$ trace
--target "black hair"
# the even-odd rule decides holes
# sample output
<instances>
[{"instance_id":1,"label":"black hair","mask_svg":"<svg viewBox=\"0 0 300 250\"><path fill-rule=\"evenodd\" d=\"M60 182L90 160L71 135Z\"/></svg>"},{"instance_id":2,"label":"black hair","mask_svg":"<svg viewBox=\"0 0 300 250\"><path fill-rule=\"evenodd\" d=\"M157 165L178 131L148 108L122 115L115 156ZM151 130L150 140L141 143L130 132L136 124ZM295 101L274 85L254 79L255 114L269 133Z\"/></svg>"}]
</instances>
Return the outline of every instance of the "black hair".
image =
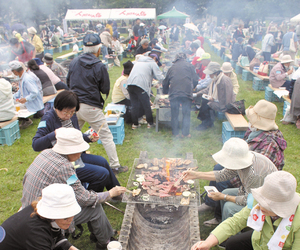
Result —
<instances>
[{"instance_id":1,"label":"black hair","mask_svg":"<svg viewBox=\"0 0 300 250\"><path fill-rule=\"evenodd\" d=\"M193 49L193 48L198 49L199 47L200 46L196 43L191 43L190 48Z\"/></svg>"},{"instance_id":2,"label":"black hair","mask_svg":"<svg viewBox=\"0 0 300 250\"><path fill-rule=\"evenodd\" d=\"M66 108L71 109L75 107L77 112L79 109L79 99L76 93L72 91L68 90L64 90L57 95L54 102L54 108L59 110L60 111L61 111Z\"/></svg>"},{"instance_id":3,"label":"black hair","mask_svg":"<svg viewBox=\"0 0 300 250\"><path fill-rule=\"evenodd\" d=\"M254 40L256 39L251 38L248 40L248 44L252 45L250 44L256 41Z\"/></svg>"},{"instance_id":4,"label":"black hair","mask_svg":"<svg viewBox=\"0 0 300 250\"><path fill-rule=\"evenodd\" d=\"M39 70L39 67L34 59L30 59L32 60L29 60L27 64L29 69L32 70Z\"/></svg>"},{"instance_id":5,"label":"black hair","mask_svg":"<svg viewBox=\"0 0 300 250\"><path fill-rule=\"evenodd\" d=\"M156 43L157 42L152 41L149 43L150 48L153 44L155 47Z\"/></svg>"},{"instance_id":6,"label":"black hair","mask_svg":"<svg viewBox=\"0 0 300 250\"><path fill-rule=\"evenodd\" d=\"M131 39L134 39L134 36L131 36Z\"/></svg>"},{"instance_id":7,"label":"black hair","mask_svg":"<svg viewBox=\"0 0 300 250\"><path fill-rule=\"evenodd\" d=\"M116 35L112 35L114 36L112 37L117 39L119 37Z\"/></svg>"},{"instance_id":8,"label":"black hair","mask_svg":"<svg viewBox=\"0 0 300 250\"><path fill-rule=\"evenodd\" d=\"M21 68L14 69L14 71L19 72L23 71L23 67L19 67Z\"/></svg>"},{"instance_id":9,"label":"black hair","mask_svg":"<svg viewBox=\"0 0 300 250\"><path fill-rule=\"evenodd\" d=\"M9 40L9 44L13 46L14 45L18 44L19 42L17 38L12 38Z\"/></svg>"}]
</instances>

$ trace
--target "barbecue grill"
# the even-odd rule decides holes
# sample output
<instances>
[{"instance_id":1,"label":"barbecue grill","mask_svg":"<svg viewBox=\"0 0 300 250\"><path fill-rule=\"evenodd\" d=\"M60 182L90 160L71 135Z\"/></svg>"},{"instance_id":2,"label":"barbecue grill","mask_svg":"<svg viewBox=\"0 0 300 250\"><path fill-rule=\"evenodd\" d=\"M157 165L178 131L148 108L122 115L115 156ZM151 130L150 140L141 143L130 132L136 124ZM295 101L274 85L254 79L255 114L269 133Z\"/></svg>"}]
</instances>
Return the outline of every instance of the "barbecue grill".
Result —
<instances>
[{"instance_id":1,"label":"barbecue grill","mask_svg":"<svg viewBox=\"0 0 300 250\"><path fill-rule=\"evenodd\" d=\"M119 239L123 250L186 250L191 248L196 242L200 240L200 232L199 225L198 210L196 206L199 202L199 185L196 181L194 186L190 191L197 194L195 199L191 199L189 205L185 206L180 206L180 201L183 196L175 196L159 198L155 196L146 201L141 200L142 191L139 196L134 197L130 194L126 193L122 201L128 202L126 208ZM131 188L137 174L143 173L148 170L135 169L140 164L147 164L151 165L152 160L148 159L147 152L140 152L140 159L135 159L130 177L126 188ZM184 169L170 169L170 181L176 176L180 175ZM187 154L187 159L192 162L183 168L192 168L198 164L193 158L192 154ZM171 161L175 158L169 158Z\"/></svg>"}]
</instances>

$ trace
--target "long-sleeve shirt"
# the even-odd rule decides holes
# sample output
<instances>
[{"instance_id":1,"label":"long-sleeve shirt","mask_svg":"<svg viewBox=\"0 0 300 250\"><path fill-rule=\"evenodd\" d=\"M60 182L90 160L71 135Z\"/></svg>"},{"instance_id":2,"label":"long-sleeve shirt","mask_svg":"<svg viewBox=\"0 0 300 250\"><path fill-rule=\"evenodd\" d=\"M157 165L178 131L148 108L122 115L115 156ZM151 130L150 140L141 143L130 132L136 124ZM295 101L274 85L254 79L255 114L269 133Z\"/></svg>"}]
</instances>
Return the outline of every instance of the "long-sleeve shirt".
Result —
<instances>
[{"instance_id":1,"label":"long-sleeve shirt","mask_svg":"<svg viewBox=\"0 0 300 250\"><path fill-rule=\"evenodd\" d=\"M285 82L287 78L287 69L283 66L281 62L278 62L273 68L270 73L269 79L272 86L272 87L277 88L281 87Z\"/></svg>"},{"instance_id":2,"label":"long-sleeve shirt","mask_svg":"<svg viewBox=\"0 0 300 250\"><path fill-rule=\"evenodd\" d=\"M36 35L34 35L30 40L30 42L36 49L37 54L39 54L43 52L44 50L43 43L41 39Z\"/></svg>"},{"instance_id":3,"label":"long-sleeve shirt","mask_svg":"<svg viewBox=\"0 0 300 250\"><path fill-rule=\"evenodd\" d=\"M269 174L278 170L276 167L266 156L255 152L250 152L254 155L253 157L253 161L252 165L246 168L238 170L232 170L225 168L223 170L214 172L217 183L218 182L226 181L235 178L239 177L242 184L239 188L238 194L236 197L236 204L243 206L247 205L247 199L248 195L251 191L252 188L257 188L263 185L265 177Z\"/></svg>"},{"instance_id":4,"label":"long-sleeve shirt","mask_svg":"<svg viewBox=\"0 0 300 250\"><path fill-rule=\"evenodd\" d=\"M275 44L274 36L273 35L269 33L268 35L267 33L262 41L262 51L265 52L271 52L272 45L273 47Z\"/></svg>"}]
</instances>

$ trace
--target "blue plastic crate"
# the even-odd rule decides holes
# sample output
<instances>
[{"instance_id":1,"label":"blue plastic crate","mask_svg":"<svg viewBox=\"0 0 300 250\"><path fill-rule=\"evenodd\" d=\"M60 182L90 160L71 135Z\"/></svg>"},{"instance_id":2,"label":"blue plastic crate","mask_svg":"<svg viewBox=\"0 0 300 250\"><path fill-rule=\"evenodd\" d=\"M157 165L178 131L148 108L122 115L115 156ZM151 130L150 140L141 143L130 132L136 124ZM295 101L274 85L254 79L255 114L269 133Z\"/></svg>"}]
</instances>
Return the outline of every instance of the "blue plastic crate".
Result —
<instances>
[{"instance_id":1,"label":"blue plastic crate","mask_svg":"<svg viewBox=\"0 0 300 250\"><path fill-rule=\"evenodd\" d=\"M236 66L236 62L232 60L230 60L230 62L233 68L237 67Z\"/></svg>"},{"instance_id":2,"label":"blue plastic crate","mask_svg":"<svg viewBox=\"0 0 300 250\"><path fill-rule=\"evenodd\" d=\"M285 116L287 108L290 107L290 103L288 101L284 101L283 110L283 118Z\"/></svg>"},{"instance_id":3,"label":"blue plastic crate","mask_svg":"<svg viewBox=\"0 0 300 250\"><path fill-rule=\"evenodd\" d=\"M124 118L120 117L116 125L109 125L109 128L113 136L113 140L115 144L119 144L122 145L125 137L124 119ZM101 140L99 138L98 143L98 144L102 144Z\"/></svg>"},{"instance_id":4,"label":"blue plastic crate","mask_svg":"<svg viewBox=\"0 0 300 250\"><path fill-rule=\"evenodd\" d=\"M70 49L70 45L69 44L65 44L63 45L62 46L62 50L69 50Z\"/></svg>"},{"instance_id":5,"label":"blue plastic crate","mask_svg":"<svg viewBox=\"0 0 300 250\"><path fill-rule=\"evenodd\" d=\"M242 80L245 81L252 81L253 79L253 74L249 71L245 69L243 69L242 74Z\"/></svg>"},{"instance_id":6,"label":"blue plastic crate","mask_svg":"<svg viewBox=\"0 0 300 250\"><path fill-rule=\"evenodd\" d=\"M274 94L274 92L271 88L267 86L265 89L265 100L269 101L270 102L283 102L284 100L283 98L279 98L278 96Z\"/></svg>"},{"instance_id":7,"label":"blue plastic crate","mask_svg":"<svg viewBox=\"0 0 300 250\"><path fill-rule=\"evenodd\" d=\"M225 113L221 112L217 112L217 116L218 120L227 120L227 117L226 119Z\"/></svg>"},{"instance_id":8,"label":"blue plastic crate","mask_svg":"<svg viewBox=\"0 0 300 250\"><path fill-rule=\"evenodd\" d=\"M222 139L223 143L224 143L231 138L234 137L242 138L243 140L246 131L234 131L232 127L229 122L223 122L222 125Z\"/></svg>"},{"instance_id":9,"label":"blue plastic crate","mask_svg":"<svg viewBox=\"0 0 300 250\"><path fill-rule=\"evenodd\" d=\"M44 49L44 54L49 53L53 55L53 49L51 48L47 49Z\"/></svg>"},{"instance_id":10,"label":"blue plastic crate","mask_svg":"<svg viewBox=\"0 0 300 250\"><path fill-rule=\"evenodd\" d=\"M121 55L118 55L118 59L120 60L120 63L123 59L123 54L119 54Z\"/></svg>"},{"instance_id":11,"label":"blue plastic crate","mask_svg":"<svg viewBox=\"0 0 300 250\"><path fill-rule=\"evenodd\" d=\"M54 53L61 53L62 51L62 47L56 47L58 48L54 48Z\"/></svg>"},{"instance_id":12,"label":"blue plastic crate","mask_svg":"<svg viewBox=\"0 0 300 250\"><path fill-rule=\"evenodd\" d=\"M253 77L253 85L252 85L254 90L257 91L264 91L269 83L269 82L261 80L261 79L257 77Z\"/></svg>"},{"instance_id":13,"label":"blue plastic crate","mask_svg":"<svg viewBox=\"0 0 300 250\"><path fill-rule=\"evenodd\" d=\"M10 146L13 144L15 140L20 138L19 121L17 120L13 122L4 127L5 128L0 129L0 145L6 145Z\"/></svg>"},{"instance_id":14,"label":"blue plastic crate","mask_svg":"<svg viewBox=\"0 0 300 250\"><path fill-rule=\"evenodd\" d=\"M235 70L236 74L242 74L242 72L243 68L237 64L236 65Z\"/></svg>"}]
</instances>

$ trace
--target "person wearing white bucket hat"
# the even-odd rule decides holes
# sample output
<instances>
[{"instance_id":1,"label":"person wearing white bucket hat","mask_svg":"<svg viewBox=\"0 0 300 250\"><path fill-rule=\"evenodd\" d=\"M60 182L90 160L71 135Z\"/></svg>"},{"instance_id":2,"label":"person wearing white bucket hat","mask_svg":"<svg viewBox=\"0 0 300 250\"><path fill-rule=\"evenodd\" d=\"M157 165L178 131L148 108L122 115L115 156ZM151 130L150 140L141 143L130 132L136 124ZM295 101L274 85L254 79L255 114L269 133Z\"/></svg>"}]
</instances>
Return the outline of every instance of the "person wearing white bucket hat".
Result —
<instances>
[{"instance_id":1,"label":"person wearing white bucket hat","mask_svg":"<svg viewBox=\"0 0 300 250\"><path fill-rule=\"evenodd\" d=\"M235 95L237 95L239 90L239 85L238 81L237 76L233 71L233 70L232 66L230 62L224 62L222 65L221 69L225 75L229 77L231 79L233 87L233 91Z\"/></svg>"},{"instance_id":2,"label":"person wearing white bucket hat","mask_svg":"<svg viewBox=\"0 0 300 250\"><path fill-rule=\"evenodd\" d=\"M36 35L37 32L35 28L33 27L31 27L27 29L28 33L30 38L29 41L36 49L36 55L35 57L40 59L42 60L44 56L44 50L43 43L40 37Z\"/></svg>"},{"instance_id":3,"label":"person wearing white bucket hat","mask_svg":"<svg viewBox=\"0 0 300 250\"><path fill-rule=\"evenodd\" d=\"M267 249L274 250L300 249L300 208L299 210L300 196L296 193L297 181L293 175L285 171L281 171L272 173L266 177L263 185L258 188L252 189L252 195L249 196L248 202L248 206L244 207L241 211L225 221L212 231L209 237L204 241L197 242L191 249L194 250L206 250L224 241L227 250L243 249L244 250L263 250ZM248 226L251 230L236 234Z\"/></svg>"},{"instance_id":4,"label":"person wearing white bucket hat","mask_svg":"<svg viewBox=\"0 0 300 250\"><path fill-rule=\"evenodd\" d=\"M247 203L247 197L250 192L251 194L251 188L256 188L262 185L266 176L271 173L277 171L276 166L266 157L261 154L251 151L249 151L247 142L242 139L238 138L231 138L225 142L221 150L212 156L215 161L220 165L224 167L224 169L217 171L204 172L186 171L187 174L184 180L195 179L201 179L217 182L215 183L210 182L210 186L214 185L218 187L217 183L228 181L234 178L239 178L242 185L238 188L229 187L221 192L208 193L208 197L216 201L221 201L217 206L215 213L215 218L204 223L208 225L218 224L222 218L223 221L229 217L233 216L237 212L241 210Z\"/></svg>"},{"instance_id":5,"label":"person wearing white bucket hat","mask_svg":"<svg viewBox=\"0 0 300 250\"><path fill-rule=\"evenodd\" d=\"M113 235L113 230L100 203L104 202L125 192L126 188L117 186L105 192L95 192L91 190L86 190L82 185L76 174L75 169L80 167L73 162L80 158L81 153L89 148L89 144L84 141L81 131L74 128L67 128L63 127L55 130L56 138L57 142L52 149L45 149L39 154L28 168L23 180L23 184L22 209L29 205L41 195L42 189L51 184L56 183L67 183L73 188L77 201L81 207L81 212L75 216L74 221L75 225L85 223L89 223L89 229L91 232L91 239L97 241L97 250L105 249ZM74 224L72 224L69 230L74 232Z\"/></svg>"},{"instance_id":6,"label":"person wearing white bucket hat","mask_svg":"<svg viewBox=\"0 0 300 250\"><path fill-rule=\"evenodd\" d=\"M34 201L29 205L3 222L3 223L0 227L0 250L4 250L12 249L16 250L37 249L46 249L77 250L64 236L62 230L67 230L73 220L74 216L81 212L81 208L77 202L73 188L66 184L60 184L56 183L45 187L42 191L42 198L38 201Z\"/></svg>"},{"instance_id":7,"label":"person wearing white bucket hat","mask_svg":"<svg viewBox=\"0 0 300 250\"><path fill-rule=\"evenodd\" d=\"M265 100L259 100L254 106L250 106L246 111L246 115L249 121L249 127L245 134L244 139L248 144L250 150L264 155L270 159L276 166L278 170L282 170L284 166L284 151L287 147L287 143L277 125L275 121L277 110L276 105L272 103Z\"/></svg>"},{"instance_id":8,"label":"person wearing white bucket hat","mask_svg":"<svg viewBox=\"0 0 300 250\"><path fill-rule=\"evenodd\" d=\"M274 88L285 87L288 91L290 90L291 78L292 75L294 71L294 69L291 65L291 61L292 63L293 61L290 55L284 55L281 60L281 62L278 62L273 68L270 73L269 77L270 83Z\"/></svg>"}]
</instances>

